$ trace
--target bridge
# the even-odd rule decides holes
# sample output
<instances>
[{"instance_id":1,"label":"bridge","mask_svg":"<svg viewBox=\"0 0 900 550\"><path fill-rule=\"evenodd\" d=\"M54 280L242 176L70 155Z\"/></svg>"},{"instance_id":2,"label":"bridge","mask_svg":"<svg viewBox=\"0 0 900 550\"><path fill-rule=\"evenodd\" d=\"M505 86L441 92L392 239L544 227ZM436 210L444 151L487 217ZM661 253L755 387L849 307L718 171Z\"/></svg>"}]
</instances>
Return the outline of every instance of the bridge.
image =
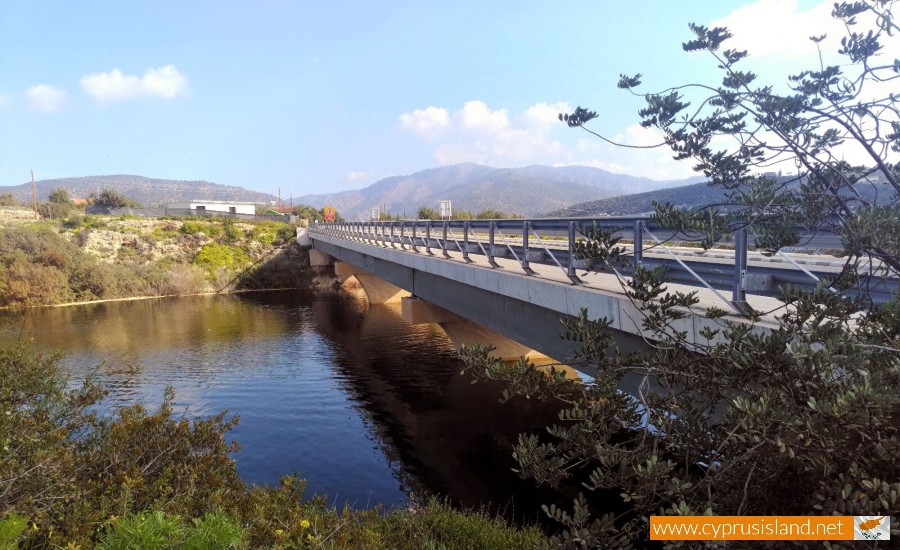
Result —
<instances>
[{"instance_id":1,"label":"bridge","mask_svg":"<svg viewBox=\"0 0 900 550\"><path fill-rule=\"evenodd\" d=\"M810 286L839 272L843 261L830 255L779 253L769 257L753 251L752 238L745 229L736 232L734 242L723 248L704 252L683 236L677 237L648 218L628 218L441 221L415 220L380 222L346 222L314 224L297 236L300 243L312 245L311 260L314 266L335 262L335 274L342 280L355 276L372 304L401 301L404 318L411 323L439 323L456 346L478 342L493 345L499 357L510 361L524 355L537 362L565 361L573 353L575 345L560 338L560 318L575 317L586 307L590 319L610 318L611 334L622 349L629 350L644 346L646 334L641 325L641 313L626 295L622 286L636 266L667 266L671 290L696 291L699 302L686 318L676 321L675 328L686 332L689 340L704 344L703 328L721 328L722 320L708 319L703 312L713 307L729 312L723 319L748 323L740 313L748 307L763 313L755 331L775 327L774 315L785 305L776 298L781 285ZM597 227L620 236L631 265L612 271L595 271L575 248L584 231ZM899 287L893 278L874 286L876 298L886 298ZM823 249L837 244L811 235ZM672 246L675 239L683 246Z\"/></svg>"}]
</instances>

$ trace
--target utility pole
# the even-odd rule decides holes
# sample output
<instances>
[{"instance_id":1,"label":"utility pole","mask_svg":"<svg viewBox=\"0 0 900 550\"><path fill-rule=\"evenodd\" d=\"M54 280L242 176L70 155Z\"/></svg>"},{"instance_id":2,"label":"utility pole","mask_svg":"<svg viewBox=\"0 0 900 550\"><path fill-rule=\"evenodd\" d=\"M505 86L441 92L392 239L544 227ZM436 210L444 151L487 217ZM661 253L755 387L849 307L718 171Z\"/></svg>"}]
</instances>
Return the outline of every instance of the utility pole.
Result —
<instances>
[{"instance_id":1,"label":"utility pole","mask_svg":"<svg viewBox=\"0 0 900 550\"><path fill-rule=\"evenodd\" d=\"M34 175L33 168L31 171L32 186L33 194L33 206L36 220L39 220L38 201L37 203L36 188Z\"/></svg>"}]
</instances>

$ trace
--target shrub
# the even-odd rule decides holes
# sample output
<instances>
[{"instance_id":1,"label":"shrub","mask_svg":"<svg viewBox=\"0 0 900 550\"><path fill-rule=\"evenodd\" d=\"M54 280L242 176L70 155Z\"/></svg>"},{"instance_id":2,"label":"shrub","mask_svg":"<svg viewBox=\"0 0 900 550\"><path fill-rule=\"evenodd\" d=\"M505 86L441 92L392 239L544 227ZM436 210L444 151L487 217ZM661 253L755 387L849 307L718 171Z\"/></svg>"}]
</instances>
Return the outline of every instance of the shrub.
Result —
<instances>
[{"instance_id":1,"label":"shrub","mask_svg":"<svg viewBox=\"0 0 900 550\"><path fill-rule=\"evenodd\" d=\"M25 518L14 513L12 513L2 520L0 520L0 550L14 550L18 548L18 542L22 534L27 529L27 522Z\"/></svg>"},{"instance_id":2,"label":"shrub","mask_svg":"<svg viewBox=\"0 0 900 550\"><path fill-rule=\"evenodd\" d=\"M128 198L116 191L111 189L105 189L97 195L91 195L92 200L94 205L112 208L117 208L130 207L135 208L140 206L138 203Z\"/></svg>"},{"instance_id":3,"label":"shrub","mask_svg":"<svg viewBox=\"0 0 900 550\"><path fill-rule=\"evenodd\" d=\"M185 536L185 527L178 517L167 515L162 512L130 514L114 522L108 533L96 547L97 550L129 550L133 549L152 550L162 550L182 548L182 544Z\"/></svg>"},{"instance_id":4,"label":"shrub","mask_svg":"<svg viewBox=\"0 0 900 550\"><path fill-rule=\"evenodd\" d=\"M213 238L220 236L222 232L221 226L205 221L185 221L180 228L181 233L189 235L193 235L201 233Z\"/></svg>"},{"instance_id":5,"label":"shrub","mask_svg":"<svg viewBox=\"0 0 900 550\"><path fill-rule=\"evenodd\" d=\"M180 295L195 294L203 291L206 287L206 275L202 269L192 265L177 264L172 266L165 272L165 276L161 278L156 278L157 284L157 293L161 295Z\"/></svg>"},{"instance_id":6,"label":"shrub","mask_svg":"<svg viewBox=\"0 0 900 550\"><path fill-rule=\"evenodd\" d=\"M263 244L272 245L276 239L276 233L269 227L261 224L254 227L251 236L252 239Z\"/></svg>"},{"instance_id":7,"label":"shrub","mask_svg":"<svg viewBox=\"0 0 900 550\"><path fill-rule=\"evenodd\" d=\"M244 234L234 223L231 219L225 219L222 223L222 242L228 244L232 244L243 238Z\"/></svg>"},{"instance_id":8,"label":"shrub","mask_svg":"<svg viewBox=\"0 0 900 550\"><path fill-rule=\"evenodd\" d=\"M193 264L206 270L208 273L213 274L217 269L222 267L230 269L235 272L240 271L250 265L251 262L248 254L238 247L213 242L203 246L197 254L193 261Z\"/></svg>"},{"instance_id":9,"label":"shrub","mask_svg":"<svg viewBox=\"0 0 900 550\"><path fill-rule=\"evenodd\" d=\"M29 343L20 342L0 348L0 401L6 410L0 417L0 479L5 480L0 500L0 547L53 548L96 545L100 549L141 548L213 549L250 547L311 548L317 547L412 550L420 548L475 549L547 547L536 529L515 530L481 514L458 512L435 500L411 513L400 511L381 516L378 509L359 511L329 508L325 497L304 498L305 483L293 476L283 478L279 487L244 487L229 453L237 448L226 441L227 432L238 422L223 412L210 418L190 420L173 413L171 388L166 391L161 407L152 413L139 405L122 408L113 418L100 419L90 411L104 393L90 378L81 385L70 385L56 355L37 354Z\"/></svg>"}]
</instances>

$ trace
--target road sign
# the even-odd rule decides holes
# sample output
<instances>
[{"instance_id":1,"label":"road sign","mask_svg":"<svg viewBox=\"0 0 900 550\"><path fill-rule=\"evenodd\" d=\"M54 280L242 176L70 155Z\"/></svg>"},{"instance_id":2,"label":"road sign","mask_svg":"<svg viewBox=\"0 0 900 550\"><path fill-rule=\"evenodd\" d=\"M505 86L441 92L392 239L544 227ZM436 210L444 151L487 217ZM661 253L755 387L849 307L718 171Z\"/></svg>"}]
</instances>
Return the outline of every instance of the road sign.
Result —
<instances>
[{"instance_id":1,"label":"road sign","mask_svg":"<svg viewBox=\"0 0 900 550\"><path fill-rule=\"evenodd\" d=\"M331 207L325 207L323 210L323 216L325 221L331 222L335 221L336 217L336 212L335 208Z\"/></svg>"},{"instance_id":2,"label":"road sign","mask_svg":"<svg viewBox=\"0 0 900 550\"><path fill-rule=\"evenodd\" d=\"M443 200L439 202L440 215L442 219L446 218L448 219L452 216L451 201L449 200Z\"/></svg>"}]
</instances>

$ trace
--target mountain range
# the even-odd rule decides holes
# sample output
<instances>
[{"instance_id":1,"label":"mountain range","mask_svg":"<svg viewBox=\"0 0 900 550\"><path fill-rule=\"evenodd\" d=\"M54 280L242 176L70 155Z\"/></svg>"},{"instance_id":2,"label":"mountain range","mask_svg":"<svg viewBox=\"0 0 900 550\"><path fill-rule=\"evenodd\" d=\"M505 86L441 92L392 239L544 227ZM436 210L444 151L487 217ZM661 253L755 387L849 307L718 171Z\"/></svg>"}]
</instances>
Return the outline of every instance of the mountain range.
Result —
<instances>
[{"instance_id":1,"label":"mountain range","mask_svg":"<svg viewBox=\"0 0 900 550\"><path fill-rule=\"evenodd\" d=\"M132 175L106 175L42 180L35 182L38 202L46 201L51 190L55 188L65 188L72 198L85 198L106 189L114 190L128 198L148 207L165 205L169 203L193 200L210 200L246 202L267 204L277 200L276 196L235 186L227 186L205 181L195 181L156 179ZM0 193L12 193L15 198L21 202L30 204L32 200L32 184L28 183L14 186L0 186Z\"/></svg>"},{"instance_id":2,"label":"mountain range","mask_svg":"<svg viewBox=\"0 0 900 550\"><path fill-rule=\"evenodd\" d=\"M612 197L576 204L563 208L547 212L546 217L638 216L650 214L654 211L653 202L663 204L667 202L682 208L696 208L711 205L719 205L727 202L725 190L720 187L711 187L705 182L665 188L647 192ZM868 203L881 204L889 204L896 195L886 182L861 182L854 185L853 190L842 189L841 194L851 201L851 208L855 207L852 198L857 197ZM778 180L792 189L798 189L800 184L794 176L779 176Z\"/></svg>"},{"instance_id":3,"label":"mountain range","mask_svg":"<svg viewBox=\"0 0 900 550\"><path fill-rule=\"evenodd\" d=\"M608 172L597 168L581 166L554 167L537 165L519 168L496 168L470 163L466 163L425 170L411 174L384 178L362 189L294 197L293 204L306 204L318 208L332 205L347 220L369 219L371 208L406 217L413 217L422 206L438 209L439 200L451 200L454 211L466 210L475 213L489 209L532 217L547 215L550 211L562 215L587 215L598 199L644 192L669 195L677 192L671 186L697 180L659 181ZM52 188L65 188L73 198L83 198L106 189L111 189L145 206L157 206L190 200L222 200L268 204L278 199L274 195L234 186L226 186L204 181L167 180L131 175L108 175L43 180L36 182L38 201L46 201ZM0 187L0 193L11 193L23 203L30 203L32 198L31 183ZM707 188L703 184L678 188L678 194L701 197Z\"/></svg>"},{"instance_id":4,"label":"mountain range","mask_svg":"<svg viewBox=\"0 0 900 550\"><path fill-rule=\"evenodd\" d=\"M519 168L495 168L469 163L465 163L420 171L409 175L385 178L363 189L301 196L297 201L317 207L333 206L347 219L355 220L367 219L371 209L408 217L414 216L421 206L437 209L439 200L451 200L454 211L465 210L475 213L487 209L527 216L537 216L578 203L635 192L654 190L684 182L660 181L612 173L598 168L579 166L554 167L537 165Z\"/></svg>"}]
</instances>

